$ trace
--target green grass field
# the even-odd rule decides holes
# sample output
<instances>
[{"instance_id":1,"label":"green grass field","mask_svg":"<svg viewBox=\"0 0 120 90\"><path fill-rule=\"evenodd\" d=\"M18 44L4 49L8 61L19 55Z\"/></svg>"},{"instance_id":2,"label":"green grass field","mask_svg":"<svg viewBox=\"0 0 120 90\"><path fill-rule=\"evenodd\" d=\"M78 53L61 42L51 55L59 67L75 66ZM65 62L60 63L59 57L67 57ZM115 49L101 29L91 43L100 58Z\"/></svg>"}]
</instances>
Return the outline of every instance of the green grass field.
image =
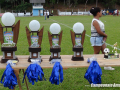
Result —
<instances>
[{"instance_id":1,"label":"green grass field","mask_svg":"<svg viewBox=\"0 0 120 90\"><path fill-rule=\"evenodd\" d=\"M47 33L51 24L54 23L59 22L60 25L62 30L63 30L63 35L61 45L61 55L71 55L73 54L72 47L72 43L70 33L71 28L73 27L74 23L79 22L83 23L85 28L86 32L87 35L91 35L91 22L93 17L91 16L53 16L48 20L44 20L44 17L16 17L16 23L18 20L22 21L20 23L20 29L19 36L18 40L17 47L16 55L29 55L28 47L29 47L27 39L25 27L29 27L29 22L32 20L37 20L40 22L41 26L41 29L44 25L44 31L42 43L41 47L42 49L40 54L43 55L50 55L50 46L48 38L48 33ZM87 69L88 68L70 68L66 70L64 70L64 82L59 85L53 85L49 82L49 78L51 74L52 70L53 69L43 69L44 71L45 77L47 80L48 81L36 82L34 86L29 83L29 86L30 90L71 90L95 90L99 89L108 90L119 90L119 88L91 88L90 86L86 86L84 85L89 85L88 81L85 78L84 80L84 75ZM105 31L108 36L107 40L106 42L112 45L116 42L118 42L119 47L120 45L120 22L120 17L107 16L103 16L101 19L101 20L105 25ZM117 83L115 84L120 84L120 67L115 67L115 70L113 71L105 71L102 66L102 74L103 72L102 79L102 83L105 84L112 84ZM84 47L84 51L83 54L94 54L93 49L90 43L90 38L87 36L85 36L85 39L83 47ZM4 88L2 84L0 84L0 90L4 90L2 89L8 90L8 88ZM22 86L23 90L26 90L25 83L23 83ZM21 83L23 78L22 71L20 75L21 81ZM4 70L0 70L0 76L2 75ZM113 47L107 46L110 50L111 52ZM18 85L16 86L16 90L19 90ZM2 55L2 52L0 52L0 55ZM119 49L118 52L119 53L120 53ZM1 20L0 22L1 24Z\"/></svg>"}]
</instances>

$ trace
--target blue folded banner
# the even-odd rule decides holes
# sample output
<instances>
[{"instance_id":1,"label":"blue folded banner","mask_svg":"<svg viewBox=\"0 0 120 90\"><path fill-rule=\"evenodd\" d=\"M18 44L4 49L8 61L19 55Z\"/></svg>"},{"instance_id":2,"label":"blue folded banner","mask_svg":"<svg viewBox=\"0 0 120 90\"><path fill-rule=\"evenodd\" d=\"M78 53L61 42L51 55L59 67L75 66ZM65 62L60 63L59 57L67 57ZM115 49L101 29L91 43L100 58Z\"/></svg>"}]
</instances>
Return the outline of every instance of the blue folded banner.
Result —
<instances>
[{"instance_id":1,"label":"blue folded banner","mask_svg":"<svg viewBox=\"0 0 120 90\"><path fill-rule=\"evenodd\" d=\"M35 63L36 64L30 64L26 70L24 74L23 82L24 84L25 75L27 74L28 79L31 84L32 82L32 85L34 85L34 81L38 82L38 80L41 81L44 80L42 79L46 80L44 77L43 69L39 66L41 65L39 65Z\"/></svg>"},{"instance_id":2,"label":"blue folded banner","mask_svg":"<svg viewBox=\"0 0 120 90\"><path fill-rule=\"evenodd\" d=\"M6 67L6 68L3 74L1 79L1 83L5 86L3 87L8 87L10 89L14 89L14 88L17 84L17 79L14 73L14 71L9 63ZM4 82L3 80L4 78ZM2 83L2 81L3 81L3 82Z\"/></svg>"},{"instance_id":3,"label":"blue folded banner","mask_svg":"<svg viewBox=\"0 0 120 90\"><path fill-rule=\"evenodd\" d=\"M50 77L49 80L51 83L52 84L54 84L59 85L59 82L61 82L62 84L63 80L63 69L60 63L61 62L56 62L53 67L53 69ZM59 74L60 76L60 80L59 79Z\"/></svg>"},{"instance_id":4,"label":"blue folded banner","mask_svg":"<svg viewBox=\"0 0 120 90\"><path fill-rule=\"evenodd\" d=\"M85 74L84 78L86 78L89 82L90 84L94 83L92 84L101 84L101 79L102 71L97 61L92 61Z\"/></svg>"}]
</instances>

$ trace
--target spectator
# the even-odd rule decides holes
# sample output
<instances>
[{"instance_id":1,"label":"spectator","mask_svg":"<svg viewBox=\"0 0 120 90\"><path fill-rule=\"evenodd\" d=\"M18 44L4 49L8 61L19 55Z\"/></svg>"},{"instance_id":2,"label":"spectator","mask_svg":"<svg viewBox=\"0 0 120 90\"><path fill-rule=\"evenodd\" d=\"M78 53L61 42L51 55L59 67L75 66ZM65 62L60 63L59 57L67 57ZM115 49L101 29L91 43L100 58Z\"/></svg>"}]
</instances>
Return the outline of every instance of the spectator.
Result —
<instances>
[{"instance_id":1,"label":"spectator","mask_svg":"<svg viewBox=\"0 0 120 90\"><path fill-rule=\"evenodd\" d=\"M113 16L117 15L117 10L118 9L114 10Z\"/></svg>"},{"instance_id":2,"label":"spectator","mask_svg":"<svg viewBox=\"0 0 120 90\"><path fill-rule=\"evenodd\" d=\"M106 13L107 11L107 15L109 15L109 11L107 9Z\"/></svg>"},{"instance_id":3,"label":"spectator","mask_svg":"<svg viewBox=\"0 0 120 90\"><path fill-rule=\"evenodd\" d=\"M49 19L49 11L47 9L47 19Z\"/></svg>"},{"instance_id":4,"label":"spectator","mask_svg":"<svg viewBox=\"0 0 120 90\"><path fill-rule=\"evenodd\" d=\"M53 11L52 9L52 13L53 15Z\"/></svg>"},{"instance_id":5,"label":"spectator","mask_svg":"<svg viewBox=\"0 0 120 90\"><path fill-rule=\"evenodd\" d=\"M104 8L103 13L103 15L106 15L106 12Z\"/></svg>"},{"instance_id":6,"label":"spectator","mask_svg":"<svg viewBox=\"0 0 120 90\"><path fill-rule=\"evenodd\" d=\"M46 20L47 12L47 10L44 11L45 20Z\"/></svg>"},{"instance_id":7,"label":"spectator","mask_svg":"<svg viewBox=\"0 0 120 90\"><path fill-rule=\"evenodd\" d=\"M88 11L88 15L90 16L90 11Z\"/></svg>"},{"instance_id":8,"label":"spectator","mask_svg":"<svg viewBox=\"0 0 120 90\"><path fill-rule=\"evenodd\" d=\"M119 12L117 8L117 16L119 16Z\"/></svg>"}]
</instances>

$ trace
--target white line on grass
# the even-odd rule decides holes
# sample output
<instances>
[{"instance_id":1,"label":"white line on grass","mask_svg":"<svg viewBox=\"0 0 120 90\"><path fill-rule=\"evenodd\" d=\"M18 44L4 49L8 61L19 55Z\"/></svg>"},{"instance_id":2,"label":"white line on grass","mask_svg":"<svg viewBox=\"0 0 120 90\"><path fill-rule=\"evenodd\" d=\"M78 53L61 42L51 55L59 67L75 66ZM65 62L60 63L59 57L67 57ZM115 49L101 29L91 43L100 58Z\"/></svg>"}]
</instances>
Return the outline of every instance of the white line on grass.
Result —
<instances>
[{"instance_id":1,"label":"white line on grass","mask_svg":"<svg viewBox=\"0 0 120 90\"><path fill-rule=\"evenodd\" d=\"M51 20L56 22L67 27L71 29L74 29L69 26L59 22L53 19L51 19ZM104 43L107 45L112 47L114 46L108 43ZM86 34L86 36L91 37L90 35ZM120 50L120 48L117 48L117 50Z\"/></svg>"}]
</instances>

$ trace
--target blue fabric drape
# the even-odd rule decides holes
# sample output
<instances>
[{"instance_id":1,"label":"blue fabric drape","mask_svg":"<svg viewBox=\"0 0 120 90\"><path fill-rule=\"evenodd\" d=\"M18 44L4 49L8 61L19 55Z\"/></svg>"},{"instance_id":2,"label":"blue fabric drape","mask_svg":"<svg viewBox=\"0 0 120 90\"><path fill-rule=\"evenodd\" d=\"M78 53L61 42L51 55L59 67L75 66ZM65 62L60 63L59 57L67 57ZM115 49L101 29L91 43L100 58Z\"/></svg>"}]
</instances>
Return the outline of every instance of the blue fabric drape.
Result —
<instances>
[{"instance_id":1,"label":"blue fabric drape","mask_svg":"<svg viewBox=\"0 0 120 90\"><path fill-rule=\"evenodd\" d=\"M2 76L1 81L1 83L5 86L3 87L8 87L10 89L14 89L14 88L17 84L17 79L15 73L14 75L14 70L12 68L10 64L9 63L6 67L6 68ZM3 80L4 78L4 82ZM3 81L3 82L2 83L2 81Z\"/></svg>"},{"instance_id":2,"label":"blue fabric drape","mask_svg":"<svg viewBox=\"0 0 120 90\"><path fill-rule=\"evenodd\" d=\"M24 84L25 75L27 74L28 79L31 84L32 82L32 85L34 85L34 81L38 82L38 80L41 81L44 80L42 79L46 80L44 77L44 73L42 67L41 69L40 65L36 64L30 64L26 70L24 74L23 82Z\"/></svg>"},{"instance_id":3,"label":"blue fabric drape","mask_svg":"<svg viewBox=\"0 0 120 90\"><path fill-rule=\"evenodd\" d=\"M53 69L50 77L49 80L51 83L52 84L54 84L59 85L59 82L61 82L62 84L63 80L63 69L60 63L61 62L56 62L53 67ZM59 79L59 74L60 76L60 80Z\"/></svg>"},{"instance_id":4,"label":"blue fabric drape","mask_svg":"<svg viewBox=\"0 0 120 90\"><path fill-rule=\"evenodd\" d=\"M102 71L97 61L92 61L85 74L84 78L85 78L89 81L90 85L91 83L96 84L101 84L101 79Z\"/></svg>"}]
</instances>

